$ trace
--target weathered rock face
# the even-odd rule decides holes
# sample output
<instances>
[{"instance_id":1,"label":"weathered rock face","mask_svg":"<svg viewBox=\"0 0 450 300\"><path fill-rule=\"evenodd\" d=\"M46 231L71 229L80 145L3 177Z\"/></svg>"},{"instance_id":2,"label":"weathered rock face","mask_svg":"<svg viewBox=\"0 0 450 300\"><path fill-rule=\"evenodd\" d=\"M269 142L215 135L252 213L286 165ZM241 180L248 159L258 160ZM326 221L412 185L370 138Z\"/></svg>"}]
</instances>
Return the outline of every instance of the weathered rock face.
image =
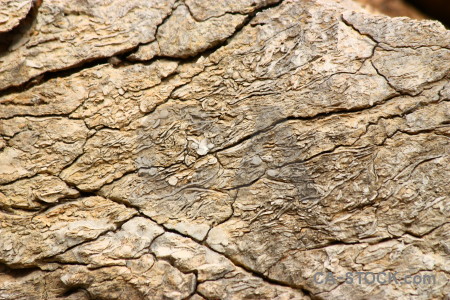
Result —
<instances>
[{"instance_id":1,"label":"weathered rock face","mask_svg":"<svg viewBox=\"0 0 450 300\"><path fill-rule=\"evenodd\" d=\"M351 0L333 1L232 1L193 0L181 1L72 1L46 0L42 2L8 1L5 6L19 5L21 10L4 10L8 23L0 21L0 31L16 30L0 61L0 299L412 299L442 299L450 294L450 34L440 23L372 15ZM399 282L346 282L346 274L396 272ZM428 276L434 281L411 284L400 281L406 276ZM34 8L34 20L24 28L18 23ZM326 273L333 274L336 279L323 282Z\"/></svg>"},{"instance_id":2,"label":"weathered rock face","mask_svg":"<svg viewBox=\"0 0 450 300\"><path fill-rule=\"evenodd\" d=\"M30 10L32 6L32 0L3 0L0 4L0 33L8 32L18 26L23 19L25 19Z\"/></svg>"}]
</instances>

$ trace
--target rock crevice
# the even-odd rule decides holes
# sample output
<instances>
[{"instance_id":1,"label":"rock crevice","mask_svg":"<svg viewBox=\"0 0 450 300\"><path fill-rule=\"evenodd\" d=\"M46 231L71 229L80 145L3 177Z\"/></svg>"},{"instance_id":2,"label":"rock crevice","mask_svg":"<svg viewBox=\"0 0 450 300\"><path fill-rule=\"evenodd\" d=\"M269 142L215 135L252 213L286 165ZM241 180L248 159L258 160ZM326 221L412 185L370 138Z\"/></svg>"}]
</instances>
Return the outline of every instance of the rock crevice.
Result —
<instances>
[{"instance_id":1,"label":"rock crevice","mask_svg":"<svg viewBox=\"0 0 450 300\"><path fill-rule=\"evenodd\" d=\"M32 1L6 2L0 16L0 32L15 39L0 55L0 299L365 299L440 299L450 294L449 127L450 121L450 33L439 22L394 18L370 13L353 0L279 1L221 1L199 0L173 1L86 1L74 5L60 0L40 1L30 27L19 25L32 9ZM326 284L317 282L315 275L330 272L337 277L356 272L396 272L401 276L434 276L434 284L349 284L342 278Z\"/></svg>"}]
</instances>

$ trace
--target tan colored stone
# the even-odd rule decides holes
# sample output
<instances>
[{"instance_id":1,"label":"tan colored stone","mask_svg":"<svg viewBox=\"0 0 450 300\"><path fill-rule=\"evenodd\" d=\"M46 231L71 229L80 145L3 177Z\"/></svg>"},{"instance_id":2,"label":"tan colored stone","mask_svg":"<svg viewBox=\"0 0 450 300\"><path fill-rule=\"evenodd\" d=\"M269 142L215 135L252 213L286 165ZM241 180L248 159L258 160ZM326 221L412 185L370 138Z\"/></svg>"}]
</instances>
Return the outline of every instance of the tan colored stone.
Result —
<instances>
[{"instance_id":1,"label":"tan colored stone","mask_svg":"<svg viewBox=\"0 0 450 300\"><path fill-rule=\"evenodd\" d=\"M57 177L46 175L37 175L37 176L27 179L18 180L10 184L0 186L0 204L3 209L12 209L17 208L21 209L36 210L45 207L45 205L57 203L61 200L69 198L75 198L80 195L78 191L70 187L63 181Z\"/></svg>"},{"instance_id":2,"label":"tan colored stone","mask_svg":"<svg viewBox=\"0 0 450 300\"><path fill-rule=\"evenodd\" d=\"M109 266L119 266L117 265L127 266L129 259L137 259L146 253L147 249L156 237L164 233L164 230L151 221L140 217L136 217L126 222L115 232L110 232L91 242L88 242L76 247L57 256L57 260L64 263L73 263L88 264L89 268Z\"/></svg>"},{"instance_id":3,"label":"tan colored stone","mask_svg":"<svg viewBox=\"0 0 450 300\"><path fill-rule=\"evenodd\" d=\"M245 14L252 13L256 10L263 8L269 5L279 4L280 0L226 0L222 1L204 0L187 0L186 4L195 19L199 21L204 21L215 17L219 17L224 15L228 13L241 14Z\"/></svg>"},{"instance_id":4,"label":"tan colored stone","mask_svg":"<svg viewBox=\"0 0 450 300\"><path fill-rule=\"evenodd\" d=\"M32 0L5 0L0 3L0 33L8 32L14 28L19 25L20 21L26 17L32 6L33 2Z\"/></svg>"},{"instance_id":5,"label":"tan colored stone","mask_svg":"<svg viewBox=\"0 0 450 300\"><path fill-rule=\"evenodd\" d=\"M34 26L21 39L11 46L13 51L8 55L0 58L0 90L26 82L32 78L49 71L57 71L78 65L95 59L107 57L132 49L142 43L148 43L155 39L156 28L170 12L174 1L153 1L131 0L124 3L118 0L98 3L99 2L91 0L81 3L69 2L62 0L49 0L43 2L39 9Z\"/></svg>"},{"instance_id":6,"label":"tan colored stone","mask_svg":"<svg viewBox=\"0 0 450 300\"><path fill-rule=\"evenodd\" d=\"M50 0L38 8L33 24L15 35L9 51L0 53L0 263L0 299L363 299L443 299L450 293L449 284L450 130L449 32L438 22L372 15L353 0L277 1L212 1L208 0L166 1L87 1L76 5ZM385 284L349 284L343 279L324 284L313 279L318 272L340 275L361 272L397 272L401 275L436 276L433 285Z\"/></svg>"},{"instance_id":7,"label":"tan colored stone","mask_svg":"<svg viewBox=\"0 0 450 300\"><path fill-rule=\"evenodd\" d=\"M0 183L8 183L21 178L34 176L39 173L57 174L65 167L69 165L82 153L84 144L88 136L88 130L82 120L76 120L59 117L46 117L42 118L30 117L17 117L9 119L0 120L0 134L7 138L6 145L0 153Z\"/></svg>"},{"instance_id":8,"label":"tan colored stone","mask_svg":"<svg viewBox=\"0 0 450 300\"><path fill-rule=\"evenodd\" d=\"M140 46L136 52L128 56L128 60L129 59L133 61L141 61L150 60L157 56L161 54L158 42L155 41L145 45Z\"/></svg>"},{"instance_id":9,"label":"tan colored stone","mask_svg":"<svg viewBox=\"0 0 450 300\"><path fill-rule=\"evenodd\" d=\"M89 197L57 206L48 210L43 213L32 216L15 216L2 213L0 233L2 237L0 241L0 260L10 265L19 266L31 266L36 264L41 260L61 253L73 246L83 242L95 239L101 234L115 229L117 225L133 216L135 211L100 197Z\"/></svg>"},{"instance_id":10,"label":"tan colored stone","mask_svg":"<svg viewBox=\"0 0 450 300\"><path fill-rule=\"evenodd\" d=\"M185 5L180 5L175 10L167 21L158 28L157 39L161 55L171 57L179 57L184 58L195 55L219 44L231 36L234 32L245 20L245 15L226 14L222 16L202 22L198 22L192 18L188 9Z\"/></svg>"},{"instance_id":11,"label":"tan colored stone","mask_svg":"<svg viewBox=\"0 0 450 300\"><path fill-rule=\"evenodd\" d=\"M76 287L81 286L88 291L90 296L100 299L122 299L124 298L133 300L144 299L184 299L195 291L195 276L192 274L184 274L172 266L168 262L162 261L154 262L153 258L147 259L143 257L140 262L135 263L132 259L126 267L114 266L91 270L83 266L69 266L65 268L65 274L61 276L61 280L66 287Z\"/></svg>"}]
</instances>

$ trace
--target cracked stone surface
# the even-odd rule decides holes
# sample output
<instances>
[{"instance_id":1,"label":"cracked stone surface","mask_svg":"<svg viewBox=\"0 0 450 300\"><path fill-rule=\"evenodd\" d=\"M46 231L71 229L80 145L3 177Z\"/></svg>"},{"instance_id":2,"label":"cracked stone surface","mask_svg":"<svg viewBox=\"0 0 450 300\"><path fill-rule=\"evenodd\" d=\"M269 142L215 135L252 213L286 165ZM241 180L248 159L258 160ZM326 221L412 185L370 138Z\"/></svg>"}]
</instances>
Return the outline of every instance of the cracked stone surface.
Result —
<instances>
[{"instance_id":1,"label":"cracked stone surface","mask_svg":"<svg viewBox=\"0 0 450 300\"><path fill-rule=\"evenodd\" d=\"M155 39L155 34L158 27L171 12L174 0L153 0L149 1L139 0L132 0L124 2L119 0L109 1L84 1L80 3L61 0L45 0L40 7L35 20L29 30L10 45L8 55L0 57L0 91L10 86L19 85L47 72L61 70L76 66L98 58L107 57L127 51L137 46L141 43L148 43Z\"/></svg>"},{"instance_id":2,"label":"cracked stone surface","mask_svg":"<svg viewBox=\"0 0 450 300\"><path fill-rule=\"evenodd\" d=\"M0 33L9 35L2 42L0 57L0 299L419 299L446 299L450 294L450 31L437 21L392 18L367 11L359 3L348 0L332 1L265 0L107 1L88 0L77 3L58 0L5 1L0 4ZM399 276L434 276L435 281L427 284L378 283L349 284L343 279L348 272L397 272ZM321 283L314 279L317 272L344 276L332 282Z\"/></svg>"}]
</instances>

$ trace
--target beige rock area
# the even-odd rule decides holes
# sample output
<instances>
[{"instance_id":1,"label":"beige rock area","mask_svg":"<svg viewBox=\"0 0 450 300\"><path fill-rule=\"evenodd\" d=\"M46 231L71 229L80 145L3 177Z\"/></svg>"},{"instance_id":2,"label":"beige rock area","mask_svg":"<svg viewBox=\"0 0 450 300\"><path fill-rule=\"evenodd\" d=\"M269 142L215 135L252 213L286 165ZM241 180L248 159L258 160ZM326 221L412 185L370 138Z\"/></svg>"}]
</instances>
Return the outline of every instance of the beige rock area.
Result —
<instances>
[{"instance_id":1,"label":"beige rock area","mask_svg":"<svg viewBox=\"0 0 450 300\"><path fill-rule=\"evenodd\" d=\"M31 11L33 0L2 0L0 3L0 34L11 30L20 24L21 21L26 18L27 14Z\"/></svg>"},{"instance_id":2,"label":"beige rock area","mask_svg":"<svg viewBox=\"0 0 450 300\"><path fill-rule=\"evenodd\" d=\"M409 1L405 0L356 0L366 6L366 8L371 9L375 9L380 12L389 16L393 17L404 16L409 17L415 19L424 19L428 17L412 5L411 5ZM429 4L433 6L435 2Z\"/></svg>"},{"instance_id":3,"label":"beige rock area","mask_svg":"<svg viewBox=\"0 0 450 300\"><path fill-rule=\"evenodd\" d=\"M450 299L450 34L440 22L372 14L352 0L129 0L37 1L3 1L0 5L0 30L13 35L0 54L0 300L31 299L279 299ZM380 274L396 276L394 281L366 280Z\"/></svg>"}]
</instances>

